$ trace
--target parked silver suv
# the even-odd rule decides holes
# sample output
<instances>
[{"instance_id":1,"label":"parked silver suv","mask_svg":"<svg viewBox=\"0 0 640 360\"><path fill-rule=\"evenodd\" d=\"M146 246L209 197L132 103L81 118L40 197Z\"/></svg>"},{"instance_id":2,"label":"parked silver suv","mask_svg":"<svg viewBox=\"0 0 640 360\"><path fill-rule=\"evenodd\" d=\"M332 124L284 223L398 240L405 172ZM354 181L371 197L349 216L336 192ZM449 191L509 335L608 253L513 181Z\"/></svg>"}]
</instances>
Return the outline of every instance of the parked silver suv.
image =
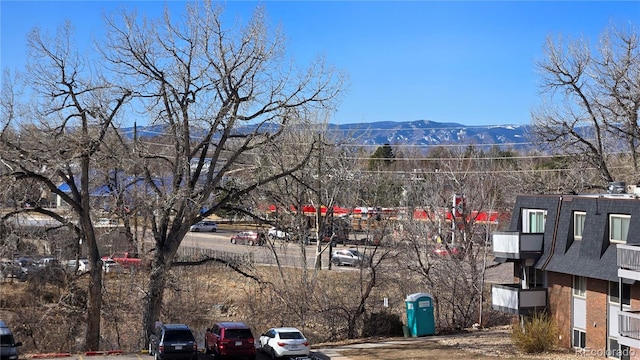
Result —
<instances>
[{"instance_id":1,"label":"parked silver suv","mask_svg":"<svg viewBox=\"0 0 640 360\"><path fill-rule=\"evenodd\" d=\"M331 263L338 266L343 265L359 266L363 265L366 261L366 256L362 253L356 249L351 248L349 249L342 249L333 251L331 258Z\"/></svg>"},{"instance_id":2,"label":"parked silver suv","mask_svg":"<svg viewBox=\"0 0 640 360\"><path fill-rule=\"evenodd\" d=\"M216 221L204 220L195 224L190 227L190 231L195 232L217 232L217 228L218 228Z\"/></svg>"}]
</instances>

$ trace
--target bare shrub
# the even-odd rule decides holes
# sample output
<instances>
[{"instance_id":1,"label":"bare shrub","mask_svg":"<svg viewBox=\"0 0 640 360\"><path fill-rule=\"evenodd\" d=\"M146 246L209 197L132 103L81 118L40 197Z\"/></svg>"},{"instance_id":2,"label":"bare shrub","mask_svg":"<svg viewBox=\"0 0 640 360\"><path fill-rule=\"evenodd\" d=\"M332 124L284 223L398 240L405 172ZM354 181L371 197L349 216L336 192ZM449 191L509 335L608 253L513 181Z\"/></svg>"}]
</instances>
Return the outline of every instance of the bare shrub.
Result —
<instances>
[{"instance_id":1,"label":"bare shrub","mask_svg":"<svg viewBox=\"0 0 640 360\"><path fill-rule=\"evenodd\" d=\"M544 312L537 312L525 318L521 324L515 324L512 328L512 339L516 347L521 351L527 353L540 353L553 350L557 344L558 332L554 320Z\"/></svg>"},{"instance_id":2,"label":"bare shrub","mask_svg":"<svg viewBox=\"0 0 640 360\"><path fill-rule=\"evenodd\" d=\"M490 309L490 304L484 309L489 309L483 312L482 320L482 324L479 324L484 328L489 328L499 326L509 325L509 324L513 323L513 315L506 313Z\"/></svg>"},{"instance_id":3,"label":"bare shrub","mask_svg":"<svg viewBox=\"0 0 640 360\"><path fill-rule=\"evenodd\" d=\"M312 277L304 276L301 268L247 267L242 274L222 264L213 262L192 266L172 266L164 298L163 311L157 320L167 323L185 323L191 327L199 343L203 343L205 329L220 321L242 321L248 324L257 335L274 326L294 326L300 328L313 344L347 339L350 322L361 306L365 316L356 321L354 331L369 336L393 336L402 334L402 318L404 314L404 296L397 283L384 278L394 271L379 275L383 280L362 305L358 284L361 278L360 269L344 269L347 271L323 271ZM83 351L87 301L86 284L89 279L88 275L68 276L67 281L56 284L40 282L0 283L0 291L3 308L0 315L15 331L17 340L24 342L23 353L78 352ZM146 337L142 322L142 311L146 294L148 275L145 271L105 274L102 291L104 300L101 323L100 350L141 351L144 347ZM387 298L389 307L383 307L382 298ZM41 329L57 329L45 332Z\"/></svg>"},{"instance_id":4,"label":"bare shrub","mask_svg":"<svg viewBox=\"0 0 640 360\"><path fill-rule=\"evenodd\" d=\"M104 274L103 283L103 297L101 339L100 343L101 349L112 350L140 350L144 345L144 333L142 329L142 314L141 309L144 293L141 289L147 278L143 272L112 273Z\"/></svg>"},{"instance_id":5,"label":"bare shrub","mask_svg":"<svg viewBox=\"0 0 640 360\"><path fill-rule=\"evenodd\" d=\"M86 328L84 317L85 311L85 306L74 306L64 288L60 288L49 284L44 284L37 286L34 282L26 283L12 284L12 286L2 285L3 300L10 298L16 300L4 303L11 306L3 307L4 311L0 312L0 316L11 326L16 338L24 343L24 352L73 352L80 349L75 345L82 342L77 339L82 337ZM43 329L55 329L55 331L43 331ZM86 302L86 292L84 296Z\"/></svg>"},{"instance_id":6,"label":"bare shrub","mask_svg":"<svg viewBox=\"0 0 640 360\"><path fill-rule=\"evenodd\" d=\"M387 337L403 336L403 323L400 317L396 314L385 312L380 312L378 313L372 313L367 317L365 318L362 335L364 337L380 336Z\"/></svg>"}]
</instances>

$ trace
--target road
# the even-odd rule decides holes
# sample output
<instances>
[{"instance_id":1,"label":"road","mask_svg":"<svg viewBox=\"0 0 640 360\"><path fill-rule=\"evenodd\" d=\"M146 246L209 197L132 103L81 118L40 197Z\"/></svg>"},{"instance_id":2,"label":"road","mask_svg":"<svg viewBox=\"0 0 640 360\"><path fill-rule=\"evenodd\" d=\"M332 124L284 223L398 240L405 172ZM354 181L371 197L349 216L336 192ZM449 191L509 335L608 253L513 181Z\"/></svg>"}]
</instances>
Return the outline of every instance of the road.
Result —
<instances>
[{"instance_id":1,"label":"road","mask_svg":"<svg viewBox=\"0 0 640 360\"><path fill-rule=\"evenodd\" d=\"M219 229L214 233L189 232L185 237L180 247L187 247L214 250L225 252L241 254L246 254L251 253L255 262L262 264L275 264L274 256L272 250L269 246L253 246L230 244L230 237L240 230ZM276 241L274 249L278 255L280 263L285 266L302 266L302 255L300 249L300 244ZM513 263L507 263L498 265L490 258L487 264L487 270L485 276L485 281L489 283L498 283L500 284L513 282ZM315 261L316 247L314 244L304 246L306 257L306 263L307 267L313 267ZM327 268L329 261L329 250L325 245L322 257L322 264L323 268ZM355 270L355 268L344 266L339 267L333 266L334 270L344 271ZM337 245L337 248L342 248L344 245Z\"/></svg>"},{"instance_id":2,"label":"road","mask_svg":"<svg viewBox=\"0 0 640 360\"><path fill-rule=\"evenodd\" d=\"M231 244L230 239L232 235L238 232L237 230L231 230L219 229L214 233L189 232L181 243L181 247L202 249L241 254L247 254L251 253L255 262L262 264L275 264L274 250L278 254L278 258L281 264L287 266L302 266L303 262L303 258L300 244L291 242L275 241L273 249L269 246L254 246ZM313 244L304 246L306 262L307 267L311 267L315 264L316 245ZM322 260L324 268L329 265L329 250L325 245Z\"/></svg>"},{"instance_id":3,"label":"road","mask_svg":"<svg viewBox=\"0 0 640 360\"><path fill-rule=\"evenodd\" d=\"M277 240L273 241L273 246L253 246L233 244L230 241L231 236L242 230L218 228L217 232L188 232L181 244L181 248L191 248L211 250L236 254L251 254L255 263L275 265L276 263L274 252L278 255L278 262L284 266L294 266L299 267L303 266L303 258L301 248L301 244L294 242L288 242ZM315 257L317 250L317 243L311 243L311 244L303 246L307 268L312 268L315 263ZM322 267L326 269L329 265L330 259L330 249L328 243L324 243L322 249ZM332 266L332 269L340 271L353 271L358 269L350 266ZM337 244L331 249L341 249L350 245ZM361 234L351 235L358 239L365 237L367 235ZM358 246L362 249L364 246Z\"/></svg>"}]
</instances>

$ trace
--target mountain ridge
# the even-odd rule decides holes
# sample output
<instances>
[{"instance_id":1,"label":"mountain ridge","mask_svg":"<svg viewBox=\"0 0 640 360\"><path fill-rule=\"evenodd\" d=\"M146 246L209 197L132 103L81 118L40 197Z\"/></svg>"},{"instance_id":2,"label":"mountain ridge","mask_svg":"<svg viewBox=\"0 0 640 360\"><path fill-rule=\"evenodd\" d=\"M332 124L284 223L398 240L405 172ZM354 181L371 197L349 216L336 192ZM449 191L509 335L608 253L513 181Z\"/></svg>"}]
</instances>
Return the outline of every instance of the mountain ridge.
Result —
<instances>
[{"instance_id":1,"label":"mountain ridge","mask_svg":"<svg viewBox=\"0 0 640 360\"><path fill-rule=\"evenodd\" d=\"M371 146L387 144L393 145L432 146L455 145L473 145L485 149L497 146L506 149L524 150L532 147L529 134L531 129L530 125L507 124L503 125L466 125L450 122L437 122L429 120L414 120L412 121L383 121L362 123L328 124L329 133L342 138L348 137L358 139L358 143ZM132 138L135 132L140 137L154 137L162 133L162 126L156 125L138 127L136 131L131 127L122 130ZM247 132L255 129L250 126L246 126ZM198 131L192 131L193 136Z\"/></svg>"},{"instance_id":2,"label":"mountain ridge","mask_svg":"<svg viewBox=\"0 0 640 360\"><path fill-rule=\"evenodd\" d=\"M503 125L476 125L472 126L449 122L445 123L428 120L415 120L413 121L384 121L365 123L329 124L331 131L351 132L363 142L370 145L381 145L385 144L398 145L413 145L432 146L458 144L463 145L476 145L482 147L491 147L496 146L519 149L531 147L530 125L507 124Z\"/></svg>"}]
</instances>

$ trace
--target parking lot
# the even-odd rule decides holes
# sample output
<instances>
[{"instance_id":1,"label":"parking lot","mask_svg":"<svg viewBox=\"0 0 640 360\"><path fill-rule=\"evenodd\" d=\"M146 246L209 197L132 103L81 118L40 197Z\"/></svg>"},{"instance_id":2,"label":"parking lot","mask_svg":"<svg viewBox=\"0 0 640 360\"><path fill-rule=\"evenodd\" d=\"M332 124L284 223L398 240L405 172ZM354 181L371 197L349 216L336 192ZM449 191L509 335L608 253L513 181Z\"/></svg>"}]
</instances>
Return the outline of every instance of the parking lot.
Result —
<instances>
[{"instance_id":1,"label":"parking lot","mask_svg":"<svg viewBox=\"0 0 640 360\"><path fill-rule=\"evenodd\" d=\"M153 358L145 352L141 353L120 353L96 352L98 353L84 354L27 354L21 355L21 358L44 359L57 358L63 360L148 360ZM330 353L326 355L320 352L313 351L310 355L309 359L314 360L348 360L346 358L334 353ZM198 360L215 360L214 356L202 353L198 353ZM258 352L256 355L256 360L267 360L272 358L268 355Z\"/></svg>"}]
</instances>

